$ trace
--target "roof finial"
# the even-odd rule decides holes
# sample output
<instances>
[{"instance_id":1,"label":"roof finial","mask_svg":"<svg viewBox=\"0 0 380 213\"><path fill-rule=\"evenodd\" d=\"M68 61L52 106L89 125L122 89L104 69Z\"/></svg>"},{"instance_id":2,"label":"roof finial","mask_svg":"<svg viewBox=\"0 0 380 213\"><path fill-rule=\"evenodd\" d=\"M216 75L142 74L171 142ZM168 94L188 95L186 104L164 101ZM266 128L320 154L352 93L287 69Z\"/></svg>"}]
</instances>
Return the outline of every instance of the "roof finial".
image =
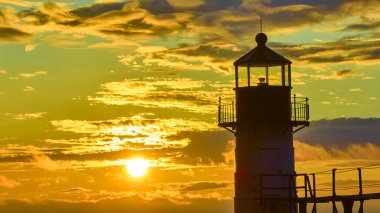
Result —
<instances>
[{"instance_id":1,"label":"roof finial","mask_svg":"<svg viewBox=\"0 0 380 213\"><path fill-rule=\"evenodd\" d=\"M263 29L262 22L262 17L261 15L259 16L260 20L260 33L257 34L255 39L259 47L260 46L265 46L266 41L267 43L267 38L266 34L262 32L262 27Z\"/></svg>"}]
</instances>

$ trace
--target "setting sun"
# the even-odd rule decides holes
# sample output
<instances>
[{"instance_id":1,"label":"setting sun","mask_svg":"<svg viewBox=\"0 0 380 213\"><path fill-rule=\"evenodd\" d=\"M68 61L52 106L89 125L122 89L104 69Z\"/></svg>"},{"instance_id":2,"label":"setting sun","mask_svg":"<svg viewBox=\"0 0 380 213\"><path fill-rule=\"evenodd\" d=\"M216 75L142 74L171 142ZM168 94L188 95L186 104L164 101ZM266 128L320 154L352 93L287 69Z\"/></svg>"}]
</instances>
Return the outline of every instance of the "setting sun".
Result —
<instances>
[{"instance_id":1,"label":"setting sun","mask_svg":"<svg viewBox=\"0 0 380 213\"><path fill-rule=\"evenodd\" d=\"M126 167L129 174L134 177L140 177L146 174L147 170L149 166L149 161L148 161L144 159L139 158L137 159L133 159L128 161Z\"/></svg>"}]
</instances>

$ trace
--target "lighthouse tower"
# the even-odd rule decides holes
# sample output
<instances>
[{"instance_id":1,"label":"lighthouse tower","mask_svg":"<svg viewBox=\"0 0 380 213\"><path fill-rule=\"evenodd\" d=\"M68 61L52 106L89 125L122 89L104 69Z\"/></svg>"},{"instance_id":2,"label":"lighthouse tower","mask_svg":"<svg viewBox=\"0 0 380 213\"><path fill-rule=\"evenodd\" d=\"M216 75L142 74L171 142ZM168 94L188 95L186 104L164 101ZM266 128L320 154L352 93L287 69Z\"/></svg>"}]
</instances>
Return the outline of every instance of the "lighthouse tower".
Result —
<instances>
[{"instance_id":1,"label":"lighthouse tower","mask_svg":"<svg viewBox=\"0 0 380 213\"><path fill-rule=\"evenodd\" d=\"M293 133L309 125L309 107L307 98L299 98L291 95L291 61L280 55L266 46L267 36L263 33L258 33L255 39L258 46L234 62L235 70L235 87L236 101L227 103L220 98L219 102L218 125L234 133L236 137L235 157L236 161L235 184L235 198L234 203L235 213L292 213L298 211L293 201L296 195L295 180L295 166L293 142Z\"/></svg>"}]
</instances>

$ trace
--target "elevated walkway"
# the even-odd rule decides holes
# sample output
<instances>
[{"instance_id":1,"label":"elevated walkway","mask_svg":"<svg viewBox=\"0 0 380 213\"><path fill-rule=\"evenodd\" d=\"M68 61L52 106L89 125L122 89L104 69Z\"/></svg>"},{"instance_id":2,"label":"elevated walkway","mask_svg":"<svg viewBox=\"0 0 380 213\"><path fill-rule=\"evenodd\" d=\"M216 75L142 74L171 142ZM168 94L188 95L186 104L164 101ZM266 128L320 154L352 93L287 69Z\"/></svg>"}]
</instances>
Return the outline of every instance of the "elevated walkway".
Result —
<instances>
[{"instance_id":1,"label":"elevated walkway","mask_svg":"<svg viewBox=\"0 0 380 213\"><path fill-rule=\"evenodd\" d=\"M362 176L362 169L380 169L380 164L377 164L364 167L356 168L332 169L331 171L325 171L317 173L305 174L262 174L260 178L260 196L255 199L261 202L281 201L289 203L289 212L307 213L307 205L312 204L313 205L311 213L317 213L317 203L332 203L332 213L338 213L336 203L341 202L345 213L352 213L354 204L355 202L359 202L359 208L358 213L364 213L364 201L378 199L380 199L380 193L363 193L363 188L374 187L379 187L380 183L365 185L363 185ZM343 186L337 187L336 184L336 173L343 173L357 170L358 174L358 185ZM332 196L317 196L316 178L316 174L332 175L332 179L331 188L324 188L320 191L330 192ZM263 184L266 178L288 178L288 186L284 187L268 187ZM344 195L337 195L337 190L357 190L358 194ZM272 192L280 191L284 192L286 189L288 196L277 197L275 196L271 196ZM296 185L297 182L302 185ZM302 180L298 179L302 178Z\"/></svg>"},{"instance_id":2,"label":"elevated walkway","mask_svg":"<svg viewBox=\"0 0 380 213\"><path fill-rule=\"evenodd\" d=\"M290 117L292 127L297 127L293 131L294 133L310 125L309 108L308 98L296 97L296 94L292 98L291 105L291 119ZM222 127L235 134L236 125L237 125L235 101L231 100L227 101L222 100L219 96L218 115L218 127Z\"/></svg>"}]
</instances>

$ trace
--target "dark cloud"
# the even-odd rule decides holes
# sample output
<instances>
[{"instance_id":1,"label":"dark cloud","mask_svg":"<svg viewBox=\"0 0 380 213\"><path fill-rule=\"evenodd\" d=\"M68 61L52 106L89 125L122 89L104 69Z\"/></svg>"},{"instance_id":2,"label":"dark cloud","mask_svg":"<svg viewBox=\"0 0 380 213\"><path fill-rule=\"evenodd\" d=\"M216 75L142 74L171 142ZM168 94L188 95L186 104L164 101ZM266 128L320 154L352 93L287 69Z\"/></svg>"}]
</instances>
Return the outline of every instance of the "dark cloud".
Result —
<instances>
[{"instance_id":1,"label":"dark cloud","mask_svg":"<svg viewBox=\"0 0 380 213\"><path fill-rule=\"evenodd\" d=\"M0 162L4 163L13 162L33 162L35 158L35 155L40 155L42 154L54 161L101 161L105 160L112 161L123 159L132 158L138 156L142 156L147 159L151 159L168 158L172 159L174 163L187 164L194 165L201 164L205 165L227 163L224 154L227 150L228 146L228 141L233 140L234 136L230 132L222 130L216 130L214 131L206 131L180 132L175 135L167 137L168 143L178 141L178 140L189 139L189 144L183 148L179 147L168 147L162 148L162 146L146 145L143 143L126 143L122 146L129 147L122 150L106 151L100 151L102 146L98 149L100 150L83 153L70 153L71 148L69 147L65 149L57 149L45 151L45 149L40 150L40 152L35 154L14 154L14 156L1 157ZM88 146L92 146L89 142Z\"/></svg>"},{"instance_id":2,"label":"dark cloud","mask_svg":"<svg viewBox=\"0 0 380 213\"><path fill-rule=\"evenodd\" d=\"M302 9L293 10L293 12L291 9L287 10L282 10L275 13L270 13L272 14L265 15L265 24L268 25L269 29L273 30L290 27L301 27L307 25L316 24L325 21L325 11L320 10L312 7L311 8L307 7L306 7Z\"/></svg>"},{"instance_id":3,"label":"dark cloud","mask_svg":"<svg viewBox=\"0 0 380 213\"><path fill-rule=\"evenodd\" d=\"M223 153L226 152L229 140L234 140L234 135L227 131L221 130L219 131L192 132L184 132L180 133L177 137L186 137L190 139L190 144L182 150L183 155L176 160L183 162L194 164L198 164L223 163L226 161Z\"/></svg>"},{"instance_id":4,"label":"dark cloud","mask_svg":"<svg viewBox=\"0 0 380 213\"><path fill-rule=\"evenodd\" d=\"M322 1L317 3L311 0L299 1L272 1L240 0L236 1L220 0L207 0L201 5L189 8L185 7L174 7L165 0L137 0L123 2L94 4L87 6L76 8L70 11L52 2L44 3L41 10L24 10L19 13L19 17L34 17L34 24L43 25L52 22L70 27L89 27L105 34L127 37L139 35L158 35L162 36L169 35L174 32L198 32L197 38L202 42L209 41L219 41L228 39L229 41L238 40L246 37L253 32L258 32L258 16L263 15L265 22L265 29L271 32L277 32L291 28L292 30L324 22L327 15L340 14L340 10L348 10L343 5L349 1ZM341 60L345 59L334 57L323 59L310 59L320 63ZM207 46L200 46L200 51ZM350 26L355 29L361 26ZM99 24L98 28L91 27Z\"/></svg>"},{"instance_id":5,"label":"dark cloud","mask_svg":"<svg viewBox=\"0 0 380 213\"><path fill-rule=\"evenodd\" d=\"M80 154L60 153L46 154L50 159L55 160L69 160L67 161L73 160L77 161L100 160L98 161L107 160L117 160L129 158L137 156L143 156L149 159L157 159L161 157L165 157L170 158L177 154L180 150L173 148L163 148L161 149L129 150L108 151L104 152L95 152ZM29 162L33 161L34 157L33 155L24 154L26 155L21 155L9 157L4 157L0 158L0 162L4 163L9 162Z\"/></svg>"},{"instance_id":6,"label":"dark cloud","mask_svg":"<svg viewBox=\"0 0 380 213\"><path fill-rule=\"evenodd\" d=\"M72 188L60 191L60 192L64 193L79 192L85 192L90 190L83 188L79 187L77 188Z\"/></svg>"},{"instance_id":7,"label":"dark cloud","mask_svg":"<svg viewBox=\"0 0 380 213\"><path fill-rule=\"evenodd\" d=\"M317 144L321 145L325 147L330 147L337 146L343 148L347 147L351 144L364 144L371 143L376 145L380 145L380 119L376 118L367 119L353 118L346 118L348 119L341 118L343 119L327 120L313 121L310 126L295 134L295 139L302 141L309 144Z\"/></svg>"},{"instance_id":8,"label":"dark cloud","mask_svg":"<svg viewBox=\"0 0 380 213\"><path fill-rule=\"evenodd\" d=\"M205 182L200 182L184 188L183 187L182 191L192 191L207 190L211 190L215 189L224 188L228 186L228 183L223 183Z\"/></svg>"},{"instance_id":9,"label":"dark cloud","mask_svg":"<svg viewBox=\"0 0 380 213\"><path fill-rule=\"evenodd\" d=\"M230 9L235 8L237 8L242 4L243 0L236 0L232 1L228 0L205 0L203 4L194 8L191 8L191 11L204 12L212 12L217 11Z\"/></svg>"},{"instance_id":10,"label":"dark cloud","mask_svg":"<svg viewBox=\"0 0 380 213\"><path fill-rule=\"evenodd\" d=\"M186 93L182 93L181 91L169 92L162 91L162 92L149 95L146 96L146 100L164 101L168 101L172 100L173 102L176 101L185 101L190 102L193 104L198 105L196 106L211 105L215 103L215 102L199 95L192 93L194 94Z\"/></svg>"},{"instance_id":11,"label":"dark cloud","mask_svg":"<svg viewBox=\"0 0 380 213\"><path fill-rule=\"evenodd\" d=\"M140 4L141 4L141 8L148 10L150 13L155 14L160 14L171 13L176 12L174 8L165 0L139 0Z\"/></svg>"},{"instance_id":12,"label":"dark cloud","mask_svg":"<svg viewBox=\"0 0 380 213\"><path fill-rule=\"evenodd\" d=\"M243 1L244 0L236 0L232 1L228 0L204 0L203 4L200 5L195 7L189 8L178 7L174 7L166 0L139 0L138 2L140 3L141 7L142 8L148 11L153 14L163 14L181 12L189 12L193 13L206 12L212 12L230 9L239 7Z\"/></svg>"},{"instance_id":13,"label":"dark cloud","mask_svg":"<svg viewBox=\"0 0 380 213\"><path fill-rule=\"evenodd\" d=\"M337 75L340 76L344 76L349 75L353 73L353 70L348 69L344 69L344 70L337 71Z\"/></svg>"},{"instance_id":14,"label":"dark cloud","mask_svg":"<svg viewBox=\"0 0 380 213\"><path fill-rule=\"evenodd\" d=\"M223 62L235 59L237 54L238 55L243 54L243 52L239 50L235 50L233 45L227 46L211 44L204 43L206 44L197 45L197 46L175 49L167 51L167 52L181 54L189 56L203 56L212 57L212 61L215 62Z\"/></svg>"},{"instance_id":15,"label":"dark cloud","mask_svg":"<svg viewBox=\"0 0 380 213\"><path fill-rule=\"evenodd\" d=\"M76 16L68 11L65 10L55 3L53 2L45 2L40 10L32 9L24 10L20 11L17 15L21 18L33 18L34 20L32 23L36 25L44 25L50 22L54 22L58 24L65 25L74 26L79 25L80 22Z\"/></svg>"},{"instance_id":16,"label":"dark cloud","mask_svg":"<svg viewBox=\"0 0 380 213\"><path fill-rule=\"evenodd\" d=\"M89 6L83 7L78 8L71 11L71 13L83 18L89 18L98 16L104 13L106 13L112 11L117 11L122 9L125 3L120 3L114 2L116 3L112 3L94 4Z\"/></svg>"},{"instance_id":17,"label":"dark cloud","mask_svg":"<svg viewBox=\"0 0 380 213\"><path fill-rule=\"evenodd\" d=\"M27 38L31 36L31 34L29 33L24 32L18 29L7 27L0 27L0 40L11 41L18 41Z\"/></svg>"},{"instance_id":18,"label":"dark cloud","mask_svg":"<svg viewBox=\"0 0 380 213\"><path fill-rule=\"evenodd\" d=\"M289 58L312 63L327 63L355 61L359 61L378 60L380 57L380 42L376 38L376 34L374 34L369 37L360 36L360 35L352 37L345 37L333 42L321 42L313 44L295 45L290 45L278 43L270 43L273 45L273 49L277 51L282 54L287 55ZM346 54L342 54L343 51Z\"/></svg>"},{"instance_id":19,"label":"dark cloud","mask_svg":"<svg viewBox=\"0 0 380 213\"><path fill-rule=\"evenodd\" d=\"M176 213L180 212L185 213L207 213L212 212L225 213L233 211L233 200L202 199L190 199L185 201L191 204L176 204L168 200L164 199L145 200L137 196L131 196L133 197L128 197L116 199L106 199L95 202L70 202L47 200L35 203L31 203L19 200L5 200L0 205L0 212L25 213L49 213L53 212L57 213L76 212L107 213L111 212L114 213L124 213L126 212L141 213L164 212L169 213Z\"/></svg>"},{"instance_id":20,"label":"dark cloud","mask_svg":"<svg viewBox=\"0 0 380 213\"><path fill-rule=\"evenodd\" d=\"M343 30L348 31L360 31L373 30L377 30L380 26L380 22L364 22L362 23L358 23L349 25Z\"/></svg>"},{"instance_id":21,"label":"dark cloud","mask_svg":"<svg viewBox=\"0 0 380 213\"><path fill-rule=\"evenodd\" d=\"M311 0L270 0L272 1L268 1L267 5L274 6L280 6L297 5L303 5L322 6L328 8L336 8L342 4L343 3L351 1L349 0L333 0L335 1L327 0L317 0L319 1Z\"/></svg>"}]
</instances>

